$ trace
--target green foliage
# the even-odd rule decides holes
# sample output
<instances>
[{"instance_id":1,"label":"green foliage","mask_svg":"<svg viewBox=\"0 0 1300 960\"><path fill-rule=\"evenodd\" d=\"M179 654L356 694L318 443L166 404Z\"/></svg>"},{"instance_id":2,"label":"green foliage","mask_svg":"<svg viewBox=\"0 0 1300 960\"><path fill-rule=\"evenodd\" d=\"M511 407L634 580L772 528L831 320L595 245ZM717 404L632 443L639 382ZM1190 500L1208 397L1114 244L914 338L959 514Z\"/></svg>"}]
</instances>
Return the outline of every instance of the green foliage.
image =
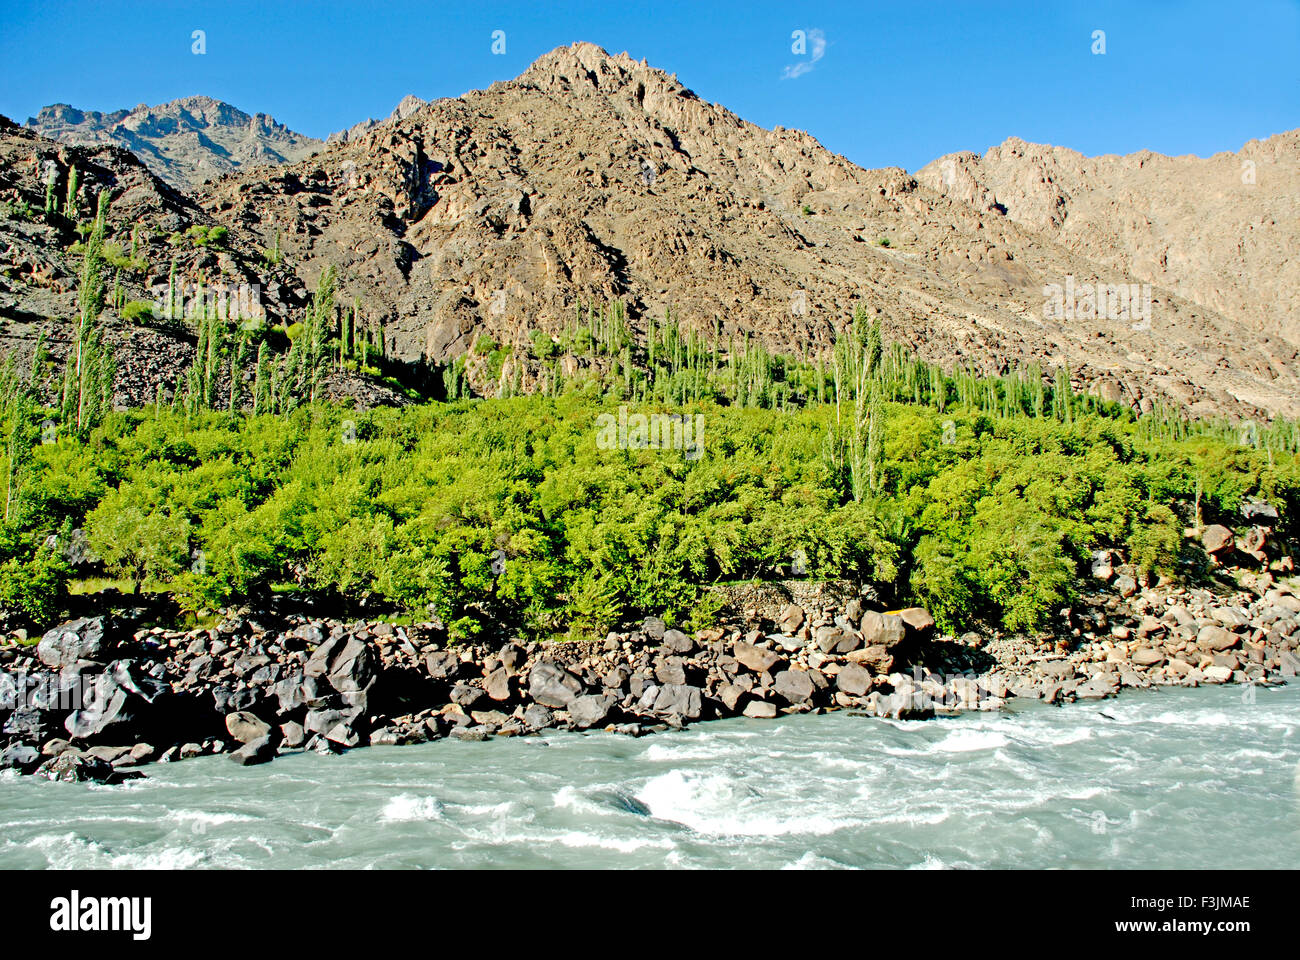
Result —
<instances>
[{"instance_id":1,"label":"green foliage","mask_svg":"<svg viewBox=\"0 0 1300 960\"><path fill-rule=\"evenodd\" d=\"M195 224L186 229L184 236L196 247L215 247L223 245L228 235L228 229L223 226L216 226L210 227L199 224Z\"/></svg>"},{"instance_id":2,"label":"green foliage","mask_svg":"<svg viewBox=\"0 0 1300 960\"><path fill-rule=\"evenodd\" d=\"M152 302L135 300L127 303L121 308L121 316L129 322L138 323L153 319L155 314L155 306Z\"/></svg>"},{"instance_id":3,"label":"green foliage","mask_svg":"<svg viewBox=\"0 0 1300 960\"><path fill-rule=\"evenodd\" d=\"M101 502L86 518L86 527L91 547L109 571L132 581L137 592L146 580L166 582L180 572L188 555L189 522L172 513L173 505L167 501L167 477L150 477L109 491Z\"/></svg>"}]
</instances>

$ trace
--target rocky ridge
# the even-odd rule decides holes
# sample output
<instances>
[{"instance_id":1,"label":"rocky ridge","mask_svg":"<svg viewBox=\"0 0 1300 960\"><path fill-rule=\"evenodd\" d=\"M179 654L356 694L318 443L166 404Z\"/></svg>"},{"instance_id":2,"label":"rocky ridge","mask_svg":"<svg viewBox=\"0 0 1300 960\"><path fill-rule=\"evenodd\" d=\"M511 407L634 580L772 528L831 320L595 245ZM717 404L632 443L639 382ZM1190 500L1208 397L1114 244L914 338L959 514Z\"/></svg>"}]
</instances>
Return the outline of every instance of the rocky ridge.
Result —
<instances>
[{"instance_id":1,"label":"rocky ridge","mask_svg":"<svg viewBox=\"0 0 1300 960\"><path fill-rule=\"evenodd\" d=\"M188 96L154 106L143 104L107 113L79 110L65 103L46 106L24 126L61 143L83 146L115 145L132 152L158 176L176 188L193 190L205 181L231 171L302 160L321 147L321 141L296 133L266 114L249 115L227 103L205 96Z\"/></svg>"},{"instance_id":2,"label":"rocky ridge","mask_svg":"<svg viewBox=\"0 0 1300 960\"><path fill-rule=\"evenodd\" d=\"M581 43L543 55L519 77L458 98L436 100L265 176L235 173L203 188L200 202L224 223L264 236L275 226L309 277L333 262L347 290L383 319L400 355L443 363L465 353L480 335L525 350L533 328L558 335L579 303L624 299L637 331L666 310L707 336L754 336L775 350L824 351L856 302L883 319L886 336L949 368L960 363L993 374L1016 364L1069 365L1076 384L1144 410L1163 400L1204 413L1300 413L1296 346L1172 289L1153 284L1151 327L1125 319L1045 316L1043 286L1053 283L1138 283L1144 278L1118 259L1097 259L994 208L946 193L899 169L862 170L801 132L762 129L695 95L675 78L629 57Z\"/></svg>"}]
</instances>

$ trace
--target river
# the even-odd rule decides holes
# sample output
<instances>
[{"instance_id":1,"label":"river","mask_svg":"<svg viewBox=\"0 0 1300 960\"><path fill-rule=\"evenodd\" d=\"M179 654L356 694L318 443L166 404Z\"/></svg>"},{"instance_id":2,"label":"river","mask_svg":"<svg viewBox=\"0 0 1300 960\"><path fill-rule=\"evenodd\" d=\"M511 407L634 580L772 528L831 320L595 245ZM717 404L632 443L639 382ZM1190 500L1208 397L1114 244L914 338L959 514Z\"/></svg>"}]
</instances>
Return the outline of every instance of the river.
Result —
<instances>
[{"instance_id":1,"label":"river","mask_svg":"<svg viewBox=\"0 0 1300 960\"><path fill-rule=\"evenodd\" d=\"M0 786L0 868L418 867L957 868L989 867L1234 868L1294 867L1300 860L1300 683L1271 689L1212 687L1127 693L1119 699L1051 707L1031 702L1002 712L898 723L840 713L759 721L738 718L635 739L605 732L362 749L341 756L293 755L247 769L218 756L144 767L147 778L116 787L53 783L5 774Z\"/></svg>"}]
</instances>

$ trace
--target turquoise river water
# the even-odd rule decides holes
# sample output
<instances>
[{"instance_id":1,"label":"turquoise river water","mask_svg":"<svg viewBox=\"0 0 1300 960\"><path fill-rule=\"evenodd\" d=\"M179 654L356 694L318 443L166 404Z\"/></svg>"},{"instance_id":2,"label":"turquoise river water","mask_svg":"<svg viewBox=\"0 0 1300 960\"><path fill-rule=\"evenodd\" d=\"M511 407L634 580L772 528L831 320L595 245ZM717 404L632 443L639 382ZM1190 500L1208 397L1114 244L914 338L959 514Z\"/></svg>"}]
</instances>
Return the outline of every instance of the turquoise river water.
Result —
<instances>
[{"instance_id":1,"label":"turquoise river water","mask_svg":"<svg viewBox=\"0 0 1300 960\"><path fill-rule=\"evenodd\" d=\"M0 781L0 868L409 867L833 868L838 867L1228 868L1293 867L1300 862L1300 683L1274 689L1219 687L1128 693L1116 700L1051 707L1031 703L998 713L898 723L840 713L765 721L734 719L636 739L604 732L357 750L342 756L294 755L248 769L217 756L145 767L147 778L116 787L53 783L6 774Z\"/></svg>"}]
</instances>

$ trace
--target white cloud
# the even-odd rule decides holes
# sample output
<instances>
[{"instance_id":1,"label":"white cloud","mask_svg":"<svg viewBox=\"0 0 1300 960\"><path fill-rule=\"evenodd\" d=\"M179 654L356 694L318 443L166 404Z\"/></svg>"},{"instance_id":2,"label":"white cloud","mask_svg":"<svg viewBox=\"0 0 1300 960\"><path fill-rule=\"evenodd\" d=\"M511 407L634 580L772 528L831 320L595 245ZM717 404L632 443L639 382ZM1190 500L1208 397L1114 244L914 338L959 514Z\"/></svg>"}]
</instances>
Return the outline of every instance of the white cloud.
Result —
<instances>
[{"instance_id":1,"label":"white cloud","mask_svg":"<svg viewBox=\"0 0 1300 960\"><path fill-rule=\"evenodd\" d=\"M816 63L824 57L826 42L823 31L819 29L810 29L806 35L811 44L811 55L809 59L785 67L782 74L782 79L794 79L813 70Z\"/></svg>"}]
</instances>

